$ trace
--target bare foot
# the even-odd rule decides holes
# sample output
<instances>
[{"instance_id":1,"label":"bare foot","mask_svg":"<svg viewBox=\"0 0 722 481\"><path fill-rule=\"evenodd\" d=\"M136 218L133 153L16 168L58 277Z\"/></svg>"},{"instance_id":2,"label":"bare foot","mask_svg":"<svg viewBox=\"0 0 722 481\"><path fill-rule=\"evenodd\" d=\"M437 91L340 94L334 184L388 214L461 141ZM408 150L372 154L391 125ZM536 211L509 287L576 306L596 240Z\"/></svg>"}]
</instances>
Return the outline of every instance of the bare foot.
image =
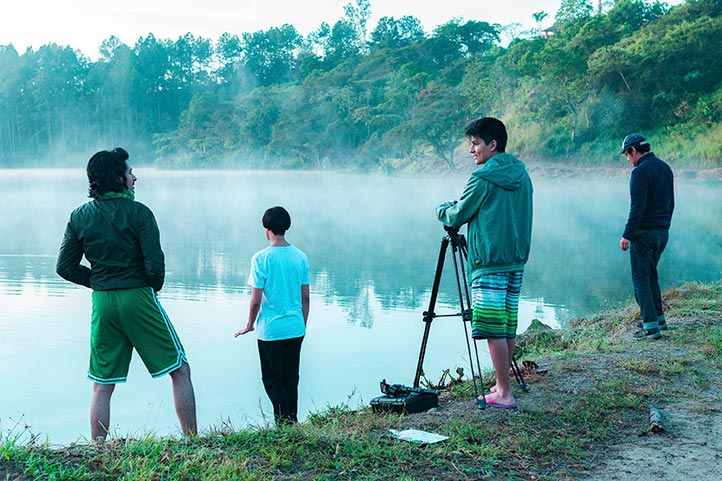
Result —
<instances>
[{"instance_id":1,"label":"bare foot","mask_svg":"<svg viewBox=\"0 0 722 481\"><path fill-rule=\"evenodd\" d=\"M515 399L511 395L502 398L498 394L494 392L485 396L486 403L495 407L502 407L509 408L516 407Z\"/></svg>"}]
</instances>

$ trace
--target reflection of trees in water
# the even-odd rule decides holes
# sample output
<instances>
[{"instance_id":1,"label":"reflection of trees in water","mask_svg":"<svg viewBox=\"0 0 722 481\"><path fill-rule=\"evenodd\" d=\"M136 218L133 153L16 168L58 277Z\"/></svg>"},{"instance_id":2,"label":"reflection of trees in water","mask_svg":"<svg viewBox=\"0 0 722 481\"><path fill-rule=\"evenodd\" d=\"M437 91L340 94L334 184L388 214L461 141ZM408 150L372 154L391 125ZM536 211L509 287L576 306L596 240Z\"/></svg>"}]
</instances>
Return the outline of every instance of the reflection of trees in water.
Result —
<instances>
[{"instance_id":1,"label":"reflection of trees in water","mask_svg":"<svg viewBox=\"0 0 722 481\"><path fill-rule=\"evenodd\" d=\"M535 195L536 207L532 251L525 273L523 293L543 298L546 304L568 307L580 316L607 307L617 307L617 303L631 296L631 283L628 254L621 251L618 245L625 222L628 207L623 193L625 185L603 192L582 183L578 185L565 186L568 196L560 195L559 190L551 187L537 189ZM600 200L593 202L580 202L592 195Z\"/></svg>"},{"instance_id":2,"label":"reflection of trees in water","mask_svg":"<svg viewBox=\"0 0 722 481\"><path fill-rule=\"evenodd\" d=\"M565 306L578 316L603 308L615 308L620 302L633 297L628 252L623 252L617 247L628 215L629 201L626 181L610 183L587 181L572 182L548 181L537 185L535 196L535 219L531 257L525 272L523 295L542 297L546 304ZM722 267L722 193L719 186L707 186L699 184L678 184L676 188L677 206L670 235L670 241L659 265L660 281L664 289L690 280L709 281L719 280Z\"/></svg>"},{"instance_id":3,"label":"reflection of trees in water","mask_svg":"<svg viewBox=\"0 0 722 481\"><path fill-rule=\"evenodd\" d=\"M344 306L344 310L346 310L348 314L347 320L349 325L358 325L364 328L372 328L374 319L374 310L371 305L374 297L373 288L370 284L361 288L359 294L355 299L351 299L351 302L348 307Z\"/></svg>"},{"instance_id":4,"label":"reflection of trees in water","mask_svg":"<svg viewBox=\"0 0 722 481\"><path fill-rule=\"evenodd\" d=\"M251 254L267 246L260 220L263 210L272 205L286 205L294 220L287 238L309 254L312 292L326 303L346 307L350 323L366 327L372 326L374 309L424 310L430 293L443 229L433 216L435 204L450 197L446 179L442 190L437 179L400 179L329 174L241 173L198 173L187 179L178 173L158 173L139 187L139 199L152 208L160 225L167 270L166 285L195 295L211 288L235 295L246 290ZM628 210L627 182L615 181L606 185L604 181L537 181L535 185L535 219L531 257L526 269L522 296L583 315L604 306L613 307L632 296L628 254L619 250L618 243ZM52 180L40 184L40 195L32 195L33 182L21 184L29 211L48 210L48 217L30 217L21 205L10 201L20 195L16 187L4 189L0 178L0 201L15 207L5 210L2 226L10 229L0 240L0 279L16 283L64 283L55 273L55 258L67 217L82 196L68 194L63 182ZM722 189L717 185L678 185L678 199L669 244L660 264L660 278L665 288L687 280L718 281L722 267ZM454 306L458 304L452 265L446 265L438 302ZM462 189L464 180L459 178L457 188ZM83 182L77 182L82 195Z\"/></svg>"},{"instance_id":5,"label":"reflection of trees in water","mask_svg":"<svg viewBox=\"0 0 722 481\"><path fill-rule=\"evenodd\" d=\"M62 285L65 281L58 277L55 271L55 258L50 256L22 256L2 255L0 261L0 289L3 294L20 295L24 292L23 286L32 284L51 285Z\"/></svg>"}]
</instances>

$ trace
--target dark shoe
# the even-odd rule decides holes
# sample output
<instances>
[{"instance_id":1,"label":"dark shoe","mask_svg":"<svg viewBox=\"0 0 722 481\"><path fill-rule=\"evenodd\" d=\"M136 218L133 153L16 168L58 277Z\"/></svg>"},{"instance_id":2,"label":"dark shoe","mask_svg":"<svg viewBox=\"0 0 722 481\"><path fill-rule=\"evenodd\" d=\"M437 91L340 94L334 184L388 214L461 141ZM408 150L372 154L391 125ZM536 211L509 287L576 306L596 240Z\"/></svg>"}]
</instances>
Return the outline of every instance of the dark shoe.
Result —
<instances>
[{"instance_id":1,"label":"dark shoe","mask_svg":"<svg viewBox=\"0 0 722 481\"><path fill-rule=\"evenodd\" d=\"M668 326L666 322L663 323L659 325L659 330L662 331L668 330ZM643 329L643 323L642 321L638 321L636 327L639 329Z\"/></svg>"},{"instance_id":2,"label":"dark shoe","mask_svg":"<svg viewBox=\"0 0 722 481\"><path fill-rule=\"evenodd\" d=\"M641 329L633 334L633 338L638 340L647 339L658 339L662 337L662 335L659 329L655 329L649 330Z\"/></svg>"}]
</instances>

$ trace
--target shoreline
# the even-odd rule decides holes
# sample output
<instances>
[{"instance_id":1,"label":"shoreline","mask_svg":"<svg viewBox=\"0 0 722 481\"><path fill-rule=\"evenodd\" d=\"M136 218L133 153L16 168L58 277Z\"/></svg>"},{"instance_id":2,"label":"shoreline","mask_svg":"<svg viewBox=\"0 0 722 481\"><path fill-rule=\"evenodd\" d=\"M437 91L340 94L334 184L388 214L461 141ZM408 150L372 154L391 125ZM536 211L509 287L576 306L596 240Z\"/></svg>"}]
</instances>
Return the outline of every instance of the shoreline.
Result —
<instances>
[{"instance_id":1,"label":"shoreline","mask_svg":"<svg viewBox=\"0 0 722 481\"><path fill-rule=\"evenodd\" d=\"M722 384L717 374L722 366L722 283L710 284L688 284L663 292L670 329L660 341L637 341L630 338L639 312L635 305L571 320L568 329L521 334L519 361L532 360L549 369L546 374L526 373L528 392L516 391L518 410L476 409L470 380L444 390L437 410L403 416L373 414L368 406L358 411L349 405L329 406L324 412L312 414L303 424L276 429L268 426L239 431L223 425L189 439L158 438L148 435L138 439L111 439L103 445L73 444L57 448L34 441L24 444L1 438L0 479L19 480L42 478L83 480L148 479L186 480L259 479L309 480L314 479L440 479L575 479L602 480L663 478L679 480L720 479L722 470ZM421 445L389 437L389 430L413 428L441 434L450 438L437 444ZM654 406L660 414L663 430L655 433L650 426L650 409ZM492 373L484 373L484 385L490 386Z\"/></svg>"},{"instance_id":2,"label":"shoreline","mask_svg":"<svg viewBox=\"0 0 722 481\"><path fill-rule=\"evenodd\" d=\"M466 177L478 167L471 162L463 162L457 159L457 169L452 171L440 164L428 164L426 169L422 171L414 168L401 168L388 171L375 170L369 172L351 169L252 169L231 167L225 168L208 168L184 169L166 168L140 164L138 168L159 173L208 172L278 172L299 174L308 173L320 173L358 175L378 175L392 177L410 177L429 178L442 176L455 177ZM584 166L576 164L549 161L527 160L521 158L532 177L569 179L584 178L628 178L632 168L626 161L613 165L600 165ZM672 161L671 164L676 179L699 181L722 181L722 167L706 168L677 167ZM45 170L71 173L84 171L84 167L59 166L49 166L45 167L0 167L0 174L5 173L18 175Z\"/></svg>"}]
</instances>

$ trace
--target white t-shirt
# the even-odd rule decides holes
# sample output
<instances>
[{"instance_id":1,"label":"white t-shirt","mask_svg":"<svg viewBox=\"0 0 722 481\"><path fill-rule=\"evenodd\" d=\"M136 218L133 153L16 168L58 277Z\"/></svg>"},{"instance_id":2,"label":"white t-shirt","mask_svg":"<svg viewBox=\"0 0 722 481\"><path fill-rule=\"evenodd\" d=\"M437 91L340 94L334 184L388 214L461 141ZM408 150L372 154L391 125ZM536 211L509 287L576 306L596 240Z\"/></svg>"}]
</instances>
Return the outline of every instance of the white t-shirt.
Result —
<instances>
[{"instance_id":1,"label":"white t-shirt","mask_svg":"<svg viewBox=\"0 0 722 481\"><path fill-rule=\"evenodd\" d=\"M301 286L309 284L309 267L307 255L295 246L274 247L270 246L252 256L250 273L248 283L251 287L263 289L262 303L256 322L257 339L265 341L274 341L300 337L305 335L305 325L302 311Z\"/></svg>"}]
</instances>

